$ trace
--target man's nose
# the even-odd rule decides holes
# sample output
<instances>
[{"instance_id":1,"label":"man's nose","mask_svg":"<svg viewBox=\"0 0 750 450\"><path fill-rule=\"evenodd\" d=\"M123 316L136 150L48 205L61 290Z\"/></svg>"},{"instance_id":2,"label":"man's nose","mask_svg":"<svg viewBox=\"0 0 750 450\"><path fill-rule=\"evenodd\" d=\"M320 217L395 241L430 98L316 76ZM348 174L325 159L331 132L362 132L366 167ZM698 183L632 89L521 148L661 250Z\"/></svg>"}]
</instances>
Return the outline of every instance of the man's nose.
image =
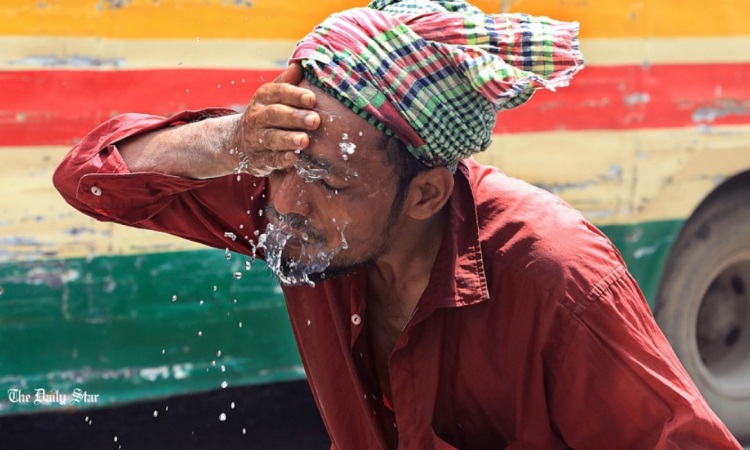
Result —
<instances>
[{"instance_id":1,"label":"man's nose","mask_svg":"<svg viewBox=\"0 0 750 450\"><path fill-rule=\"evenodd\" d=\"M282 215L293 213L306 217L309 215L310 210L306 188L306 184L297 174L294 169L292 169L271 176L269 180L270 192L270 204Z\"/></svg>"}]
</instances>

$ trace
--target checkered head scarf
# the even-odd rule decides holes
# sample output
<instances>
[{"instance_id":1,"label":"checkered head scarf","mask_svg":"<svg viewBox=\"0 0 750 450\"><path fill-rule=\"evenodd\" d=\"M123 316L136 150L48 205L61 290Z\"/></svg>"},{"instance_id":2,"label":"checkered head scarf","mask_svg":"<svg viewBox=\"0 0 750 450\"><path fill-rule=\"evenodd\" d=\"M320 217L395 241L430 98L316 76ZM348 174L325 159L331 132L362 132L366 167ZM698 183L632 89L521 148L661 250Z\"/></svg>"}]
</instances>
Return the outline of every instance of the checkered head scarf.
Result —
<instances>
[{"instance_id":1,"label":"checkered head scarf","mask_svg":"<svg viewBox=\"0 0 750 450\"><path fill-rule=\"evenodd\" d=\"M522 14L486 14L462 0L373 0L367 8L355 8L330 16L297 44L290 61L299 61L305 69L306 77L385 133L398 137L415 157L428 166L453 166L460 160L485 149L489 145L498 111L515 108L528 100L537 88L553 89L567 85L574 74L584 66L577 39L578 25Z\"/></svg>"}]
</instances>

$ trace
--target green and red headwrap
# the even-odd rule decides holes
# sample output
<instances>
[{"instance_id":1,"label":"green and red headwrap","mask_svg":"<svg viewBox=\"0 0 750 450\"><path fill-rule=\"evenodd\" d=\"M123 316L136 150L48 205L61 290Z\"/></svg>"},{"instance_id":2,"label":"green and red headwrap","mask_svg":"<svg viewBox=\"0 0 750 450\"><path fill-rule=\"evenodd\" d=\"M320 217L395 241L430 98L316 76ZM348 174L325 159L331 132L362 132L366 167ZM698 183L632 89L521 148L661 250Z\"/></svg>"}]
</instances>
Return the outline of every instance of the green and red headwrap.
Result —
<instances>
[{"instance_id":1,"label":"green and red headwrap","mask_svg":"<svg viewBox=\"0 0 750 450\"><path fill-rule=\"evenodd\" d=\"M298 43L290 61L301 61L308 79L323 88L378 128L401 139L413 155L428 166L449 166L488 147L498 111L516 107L528 100L536 89L566 86L571 78L583 65L577 37L578 25L522 14L487 14L461 0L375 0L366 8L356 8L332 15Z\"/></svg>"}]
</instances>

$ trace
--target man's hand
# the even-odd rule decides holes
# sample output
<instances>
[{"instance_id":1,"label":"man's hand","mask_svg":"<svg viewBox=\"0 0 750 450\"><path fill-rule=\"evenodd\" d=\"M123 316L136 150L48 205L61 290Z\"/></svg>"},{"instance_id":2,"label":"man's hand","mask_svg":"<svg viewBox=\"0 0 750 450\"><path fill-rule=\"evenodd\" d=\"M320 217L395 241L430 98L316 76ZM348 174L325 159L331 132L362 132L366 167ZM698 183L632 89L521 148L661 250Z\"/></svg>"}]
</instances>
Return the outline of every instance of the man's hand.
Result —
<instances>
[{"instance_id":1,"label":"man's hand","mask_svg":"<svg viewBox=\"0 0 750 450\"><path fill-rule=\"evenodd\" d=\"M245 111L237 122L231 141L232 152L239 156L238 170L257 176L266 176L275 170L290 168L295 158L294 150L306 148L309 143L308 131L316 129L320 124L320 116L313 110L316 100L315 95L312 91L298 87L303 77L303 69L298 63L294 63L272 83L262 85L256 92Z\"/></svg>"}]
</instances>

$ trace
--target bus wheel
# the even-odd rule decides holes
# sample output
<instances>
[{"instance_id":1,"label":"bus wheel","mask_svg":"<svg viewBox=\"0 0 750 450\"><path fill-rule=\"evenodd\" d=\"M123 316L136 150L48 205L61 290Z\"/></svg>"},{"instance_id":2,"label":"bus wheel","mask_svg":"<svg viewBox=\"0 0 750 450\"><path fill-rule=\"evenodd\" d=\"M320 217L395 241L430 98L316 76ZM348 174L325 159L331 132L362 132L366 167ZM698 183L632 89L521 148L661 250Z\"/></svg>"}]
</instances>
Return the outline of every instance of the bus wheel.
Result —
<instances>
[{"instance_id":1,"label":"bus wheel","mask_svg":"<svg viewBox=\"0 0 750 450\"><path fill-rule=\"evenodd\" d=\"M712 408L734 435L741 439L750 439L750 189L746 188L732 191L700 207L686 225L672 251L664 273L655 309L657 320L681 361Z\"/></svg>"}]
</instances>

